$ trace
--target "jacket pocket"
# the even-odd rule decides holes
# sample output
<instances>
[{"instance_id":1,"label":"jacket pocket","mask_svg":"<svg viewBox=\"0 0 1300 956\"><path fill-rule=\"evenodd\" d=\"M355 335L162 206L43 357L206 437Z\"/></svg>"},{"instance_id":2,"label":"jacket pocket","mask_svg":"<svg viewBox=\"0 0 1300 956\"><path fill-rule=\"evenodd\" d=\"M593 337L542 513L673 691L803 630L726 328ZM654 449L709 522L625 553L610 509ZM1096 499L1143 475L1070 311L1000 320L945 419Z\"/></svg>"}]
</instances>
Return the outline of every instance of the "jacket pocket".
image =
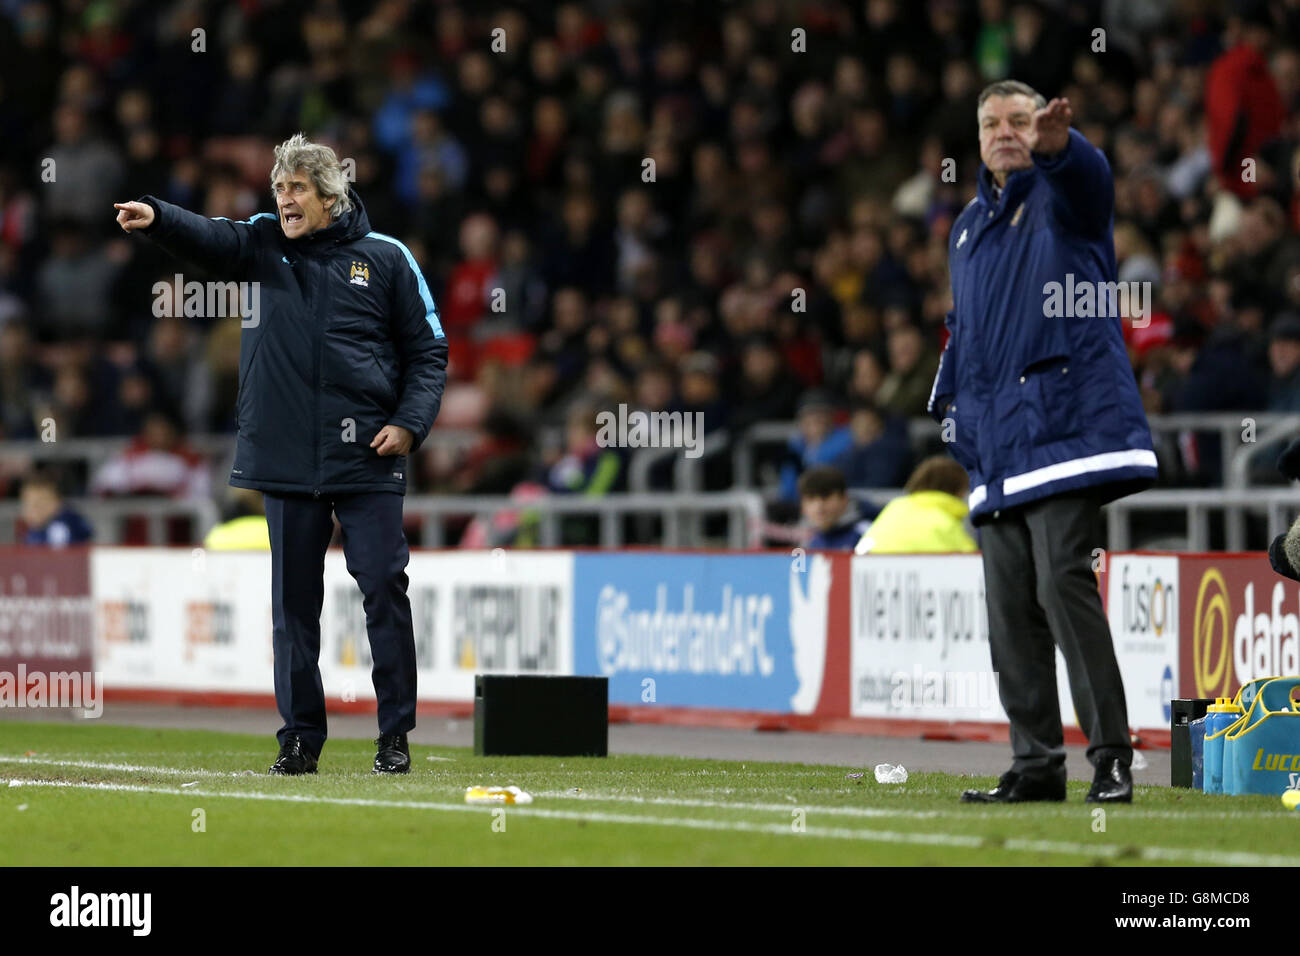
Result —
<instances>
[{"instance_id":1,"label":"jacket pocket","mask_svg":"<svg viewBox=\"0 0 1300 956\"><path fill-rule=\"evenodd\" d=\"M384 364L376 346L370 345L369 352L375 368L374 374L377 378L382 394L390 408L396 404L396 392L386 371Z\"/></svg>"},{"instance_id":2,"label":"jacket pocket","mask_svg":"<svg viewBox=\"0 0 1300 956\"><path fill-rule=\"evenodd\" d=\"M1072 367L1069 355L1054 355L1031 363L1024 368L1019 379L1019 385L1022 389L1027 436L1034 445L1048 444L1079 435L1084 430L1080 407L1078 374Z\"/></svg>"},{"instance_id":3,"label":"jacket pocket","mask_svg":"<svg viewBox=\"0 0 1300 956\"><path fill-rule=\"evenodd\" d=\"M977 467L977 433L974 427L975 418L970 414L970 398L961 398L950 403L944 412L941 422L941 436L946 442L954 459L969 473Z\"/></svg>"},{"instance_id":4,"label":"jacket pocket","mask_svg":"<svg viewBox=\"0 0 1300 956\"><path fill-rule=\"evenodd\" d=\"M240 372L236 401L236 416L238 433L246 439L252 439L256 434L255 418L251 413L251 404L253 400L256 361L264 335L263 331L252 344L247 365Z\"/></svg>"}]
</instances>

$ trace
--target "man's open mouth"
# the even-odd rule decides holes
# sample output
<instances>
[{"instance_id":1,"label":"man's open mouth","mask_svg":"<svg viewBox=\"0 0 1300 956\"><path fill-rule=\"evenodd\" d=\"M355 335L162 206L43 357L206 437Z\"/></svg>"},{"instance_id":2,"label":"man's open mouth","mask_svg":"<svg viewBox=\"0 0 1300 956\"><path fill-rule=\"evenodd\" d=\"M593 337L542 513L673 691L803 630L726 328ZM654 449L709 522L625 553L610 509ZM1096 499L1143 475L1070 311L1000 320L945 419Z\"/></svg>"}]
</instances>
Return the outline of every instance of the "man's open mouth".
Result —
<instances>
[{"instance_id":1,"label":"man's open mouth","mask_svg":"<svg viewBox=\"0 0 1300 956\"><path fill-rule=\"evenodd\" d=\"M295 212L292 213L286 212L284 216L286 224L290 224L298 222L303 219L303 214Z\"/></svg>"}]
</instances>

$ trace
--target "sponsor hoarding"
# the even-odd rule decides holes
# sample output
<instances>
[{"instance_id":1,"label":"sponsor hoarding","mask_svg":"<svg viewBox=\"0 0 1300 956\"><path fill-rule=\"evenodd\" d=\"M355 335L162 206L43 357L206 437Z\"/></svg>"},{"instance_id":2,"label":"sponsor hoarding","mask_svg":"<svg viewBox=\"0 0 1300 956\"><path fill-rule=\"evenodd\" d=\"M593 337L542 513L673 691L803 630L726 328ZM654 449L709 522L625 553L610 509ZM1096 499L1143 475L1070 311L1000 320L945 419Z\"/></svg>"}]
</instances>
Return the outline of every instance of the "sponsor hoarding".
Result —
<instances>
[{"instance_id":1,"label":"sponsor hoarding","mask_svg":"<svg viewBox=\"0 0 1300 956\"><path fill-rule=\"evenodd\" d=\"M982 561L978 555L856 556L852 562L851 605L851 714L855 717L926 719L996 722L1007 720L998 699L997 677L991 667Z\"/></svg>"},{"instance_id":2,"label":"sponsor hoarding","mask_svg":"<svg viewBox=\"0 0 1300 956\"><path fill-rule=\"evenodd\" d=\"M52 549L0 548L0 672L17 673L19 663L29 672L89 672L94 671L88 548Z\"/></svg>"},{"instance_id":3,"label":"sponsor hoarding","mask_svg":"<svg viewBox=\"0 0 1300 956\"><path fill-rule=\"evenodd\" d=\"M608 676L611 703L753 710L803 714L813 713L821 698L826 659L828 599L833 562L825 555L793 555L577 554L574 567L575 663L577 674Z\"/></svg>"},{"instance_id":4,"label":"sponsor hoarding","mask_svg":"<svg viewBox=\"0 0 1300 956\"><path fill-rule=\"evenodd\" d=\"M1130 726L1152 728L1168 726L1170 718L1170 700L1175 697L1179 670L1179 558L1172 556L1133 554L1119 554L1110 556L1108 614L1112 636L1124 686Z\"/></svg>"},{"instance_id":5,"label":"sponsor hoarding","mask_svg":"<svg viewBox=\"0 0 1300 956\"><path fill-rule=\"evenodd\" d=\"M264 552L220 552L108 548L95 550L92 560L99 660L108 687L266 693L273 691L270 555ZM474 673L572 673L572 555L562 554L414 553L407 568L421 700L472 701ZM320 665L326 696L357 699L374 698L363 595L346 568L343 552L332 548L325 560Z\"/></svg>"},{"instance_id":6,"label":"sponsor hoarding","mask_svg":"<svg viewBox=\"0 0 1300 956\"><path fill-rule=\"evenodd\" d=\"M1180 614L1181 620L1179 696L1203 698L1232 697L1244 682L1261 677L1300 674L1300 584L1274 573L1265 554L1222 554L1179 557Z\"/></svg>"}]
</instances>

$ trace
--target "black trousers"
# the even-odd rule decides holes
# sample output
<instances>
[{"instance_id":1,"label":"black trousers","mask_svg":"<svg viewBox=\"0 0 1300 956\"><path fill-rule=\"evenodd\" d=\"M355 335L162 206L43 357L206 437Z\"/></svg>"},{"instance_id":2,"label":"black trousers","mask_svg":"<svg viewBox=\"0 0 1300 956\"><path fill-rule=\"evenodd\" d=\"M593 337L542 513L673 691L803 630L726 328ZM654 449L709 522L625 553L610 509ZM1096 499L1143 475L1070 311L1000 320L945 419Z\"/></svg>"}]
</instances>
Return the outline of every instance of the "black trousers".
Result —
<instances>
[{"instance_id":1,"label":"black trousers","mask_svg":"<svg viewBox=\"0 0 1300 956\"><path fill-rule=\"evenodd\" d=\"M1111 635L1093 571L1094 549L1101 546L1100 505L1093 495L1084 493L1055 496L1005 511L980 526L989 626L990 647L1002 704L1009 717L1014 770L1024 774L1059 773L1064 771L1065 753L1057 687L1054 649L1059 646L1066 664L1075 711L1089 742L1087 756L1094 766L1116 757L1129 766L1132 752L1124 691Z\"/></svg>"},{"instance_id":2,"label":"black trousers","mask_svg":"<svg viewBox=\"0 0 1300 956\"><path fill-rule=\"evenodd\" d=\"M402 528L402 495L393 491L322 496L265 494L265 504L271 543L274 682L277 706L284 723L277 736L282 744L287 734L298 734L318 756L327 737L325 698L318 662L321 642L320 619L324 597L324 559L333 531L332 513L338 515L347 569L361 588L373 663L372 676L377 699L380 734L406 733L415 727L416 691L416 657L410 605L407 595L409 550Z\"/></svg>"}]
</instances>

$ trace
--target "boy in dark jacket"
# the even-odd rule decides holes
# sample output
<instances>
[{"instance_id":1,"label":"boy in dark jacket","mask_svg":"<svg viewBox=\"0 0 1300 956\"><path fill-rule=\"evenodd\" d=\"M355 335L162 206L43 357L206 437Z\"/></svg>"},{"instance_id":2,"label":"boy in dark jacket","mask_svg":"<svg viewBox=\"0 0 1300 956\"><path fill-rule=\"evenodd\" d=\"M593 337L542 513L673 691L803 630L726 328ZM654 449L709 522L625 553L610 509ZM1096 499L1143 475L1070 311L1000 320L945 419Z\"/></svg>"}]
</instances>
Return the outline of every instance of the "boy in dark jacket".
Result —
<instances>
[{"instance_id":1,"label":"boy in dark jacket","mask_svg":"<svg viewBox=\"0 0 1300 956\"><path fill-rule=\"evenodd\" d=\"M808 470L799 478L798 486L803 517L815 530L807 545L810 549L831 550L852 550L880 510L877 506L860 502L848 495L843 472L832 466L818 466Z\"/></svg>"}]
</instances>

